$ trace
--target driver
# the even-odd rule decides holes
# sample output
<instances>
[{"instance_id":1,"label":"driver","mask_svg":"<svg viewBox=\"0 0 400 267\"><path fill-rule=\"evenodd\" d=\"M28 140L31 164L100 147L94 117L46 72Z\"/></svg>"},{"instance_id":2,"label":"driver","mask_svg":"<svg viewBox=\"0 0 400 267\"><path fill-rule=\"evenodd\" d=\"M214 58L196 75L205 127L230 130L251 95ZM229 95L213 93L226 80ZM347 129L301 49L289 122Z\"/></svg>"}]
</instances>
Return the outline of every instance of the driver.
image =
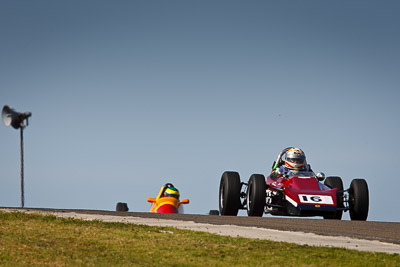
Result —
<instances>
[{"instance_id":1,"label":"driver","mask_svg":"<svg viewBox=\"0 0 400 267\"><path fill-rule=\"evenodd\" d=\"M168 187L165 191L163 196L166 197L173 197L179 200L180 194L178 189L174 187Z\"/></svg>"},{"instance_id":2,"label":"driver","mask_svg":"<svg viewBox=\"0 0 400 267\"><path fill-rule=\"evenodd\" d=\"M279 178L281 175L285 175L290 171L294 172L303 171L308 171L309 169L306 163L306 157L304 152L299 148L291 148L286 152L286 156L283 164L280 167L279 165L275 168L273 170L270 175L271 178L275 180Z\"/></svg>"}]
</instances>

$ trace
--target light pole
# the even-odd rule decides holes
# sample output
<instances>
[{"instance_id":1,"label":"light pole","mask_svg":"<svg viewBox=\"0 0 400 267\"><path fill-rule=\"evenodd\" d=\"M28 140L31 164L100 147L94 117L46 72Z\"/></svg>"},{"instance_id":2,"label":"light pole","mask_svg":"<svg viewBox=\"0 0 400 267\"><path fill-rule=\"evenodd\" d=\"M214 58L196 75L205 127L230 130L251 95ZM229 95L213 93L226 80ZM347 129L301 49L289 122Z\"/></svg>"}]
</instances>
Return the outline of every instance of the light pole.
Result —
<instances>
[{"instance_id":1,"label":"light pole","mask_svg":"<svg viewBox=\"0 0 400 267\"><path fill-rule=\"evenodd\" d=\"M25 127L29 124L28 118L32 115L31 112L25 112L23 113L17 112L9 107L10 106L5 105L2 110L2 118L4 125L8 127L9 126L11 125L14 129L20 129L20 143L21 165L21 207L24 208L24 160L23 139L23 131ZM24 121L26 120L26 126L24 122Z\"/></svg>"}]
</instances>

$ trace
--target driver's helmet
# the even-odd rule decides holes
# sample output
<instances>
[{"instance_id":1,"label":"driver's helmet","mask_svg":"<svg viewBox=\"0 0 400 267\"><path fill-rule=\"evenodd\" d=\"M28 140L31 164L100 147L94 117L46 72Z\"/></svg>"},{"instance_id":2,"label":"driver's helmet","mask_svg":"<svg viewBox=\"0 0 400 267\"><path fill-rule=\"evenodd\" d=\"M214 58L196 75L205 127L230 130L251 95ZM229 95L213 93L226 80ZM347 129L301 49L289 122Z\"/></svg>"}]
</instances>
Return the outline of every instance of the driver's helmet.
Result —
<instances>
[{"instance_id":1,"label":"driver's helmet","mask_svg":"<svg viewBox=\"0 0 400 267\"><path fill-rule=\"evenodd\" d=\"M295 170L299 170L305 167L306 162L306 158L305 154L301 149L297 148L292 148L287 151L285 161L285 167L289 169Z\"/></svg>"},{"instance_id":2,"label":"driver's helmet","mask_svg":"<svg viewBox=\"0 0 400 267\"><path fill-rule=\"evenodd\" d=\"M164 195L164 197L176 197L174 198L179 199L180 195L179 190L177 188L173 187L169 187L165 190Z\"/></svg>"}]
</instances>

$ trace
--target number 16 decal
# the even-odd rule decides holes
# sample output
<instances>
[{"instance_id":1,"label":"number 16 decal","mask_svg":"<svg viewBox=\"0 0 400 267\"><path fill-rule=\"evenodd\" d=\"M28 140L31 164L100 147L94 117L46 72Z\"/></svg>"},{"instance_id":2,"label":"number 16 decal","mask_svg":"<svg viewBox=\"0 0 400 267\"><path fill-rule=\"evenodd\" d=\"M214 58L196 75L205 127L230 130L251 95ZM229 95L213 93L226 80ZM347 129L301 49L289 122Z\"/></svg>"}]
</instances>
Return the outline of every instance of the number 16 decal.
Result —
<instances>
[{"instance_id":1,"label":"number 16 decal","mask_svg":"<svg viewBox=\"0 0 400 267\"><path fill-rule=\"evenodd\" d=\"M331 196L312 195L309 195L299 194L299 198L301 203L321 204L333 204L333 201Z\"/></svg>"}]
</instances>

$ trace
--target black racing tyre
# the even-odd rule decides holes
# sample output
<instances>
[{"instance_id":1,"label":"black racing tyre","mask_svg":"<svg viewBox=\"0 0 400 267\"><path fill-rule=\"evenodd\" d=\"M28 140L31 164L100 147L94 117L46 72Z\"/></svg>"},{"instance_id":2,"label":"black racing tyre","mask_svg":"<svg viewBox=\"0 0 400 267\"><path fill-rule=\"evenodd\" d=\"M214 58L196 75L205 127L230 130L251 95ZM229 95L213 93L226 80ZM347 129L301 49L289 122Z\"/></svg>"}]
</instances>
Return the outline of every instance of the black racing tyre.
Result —
<instances>
[{"instance_id":1,"label":"black racing tyre","mask_svg":"<svg viewBox=\"0 0 400 267\"><path fill-rule=\"evenodd\" d=\"M359 220L364 221L368 218L369 204L369 192L367 182L363 179L353 179L350 185L349 192L349 206L350 216L351 220Z\"/></svg>"},{"instance_id":2,"label":"black racing tyre","mask_svg":"<svg viewBox=\"0 0 400 267\"><path fill-rule=\"evenodd\" d=\"M240 198L241 185L239 173L226 171L223 174L221 178L219 192L219 210L221 215L236 216L241 205Z\"/></svg>"},{"instance_id":3,"label":"black racing tyre","mask_svg":"<svg viewBox=\"0 0 400 267\"><path fill-rule=\"evenodd\" d=\"M248 216L255 216L262 217L266 203L266 184L264 175L258 174L253 174L250 178L248 184L246 196L247 210Z\"/></svg>"},{"instance_id":4,"label":"black racing tyre","mask_svg":"<svg viewBox=\"0 0 400 267\"><path fill-rule=\"evenodd\" d=\"M336 176L330 176L325 179L324 184L329 187L333 189L333 188L337 188L338 194L337 192L336 198L337 196L337 208L342 208L344 207L343 198L343 183L341 178ZM332 219L341 220L343 212L343 210L338 210L334 216L324 216L324 219Z\"/></svg>"},{"instance_id":5,"label":"black racing tyre","mask_svg":"<svg viewBox=\"0 0 400 267\"><path fill-rule=\"evenodd\" d=\"M125 212L129 211L127 204L127 203L118 202L116 206L116 211L121 211Z\"/></svg>"}]
</instances>

